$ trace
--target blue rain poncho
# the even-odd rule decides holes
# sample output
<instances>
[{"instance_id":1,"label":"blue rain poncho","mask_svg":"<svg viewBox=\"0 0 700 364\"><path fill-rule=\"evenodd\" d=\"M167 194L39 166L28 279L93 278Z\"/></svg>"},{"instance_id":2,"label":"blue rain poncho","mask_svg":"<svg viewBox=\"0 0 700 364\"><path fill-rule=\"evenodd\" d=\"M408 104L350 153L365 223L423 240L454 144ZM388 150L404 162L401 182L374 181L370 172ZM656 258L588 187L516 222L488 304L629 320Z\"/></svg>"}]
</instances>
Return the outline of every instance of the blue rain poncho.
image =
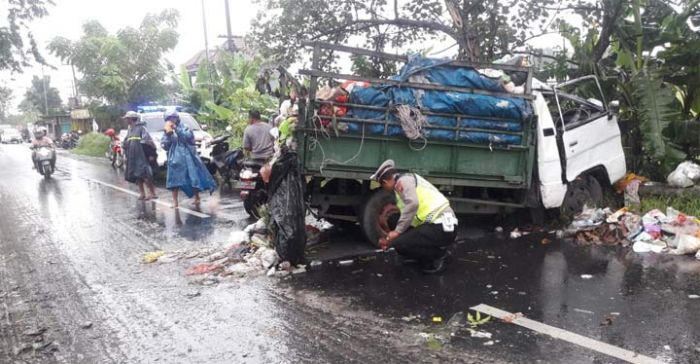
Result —
<instances>
[{"instance_id":1,"label":"blue rain poncho","mask_svg":"<svg viewBox=\"0 0 700 364\"><path fill-rule=\"evenodd\" d=\"M217 188L216 183L213 178L199 158L196 152L196 149L193 132L181 124L179 124L172 133L164 135L161 145L168 152L167 165L167 175L166 188L171 190L177 188L181 190L189 197L194 196L194 189L201 191L209 190L211 194Z\"/></svg>"}]
</instances>

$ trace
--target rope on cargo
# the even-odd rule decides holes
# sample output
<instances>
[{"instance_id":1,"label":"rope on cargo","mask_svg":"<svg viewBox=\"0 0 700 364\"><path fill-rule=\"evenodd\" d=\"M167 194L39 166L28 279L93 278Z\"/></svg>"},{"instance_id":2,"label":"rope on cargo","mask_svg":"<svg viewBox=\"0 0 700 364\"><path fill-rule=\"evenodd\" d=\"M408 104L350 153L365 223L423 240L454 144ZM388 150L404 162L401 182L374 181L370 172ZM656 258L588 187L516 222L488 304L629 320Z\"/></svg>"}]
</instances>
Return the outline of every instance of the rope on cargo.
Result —
<instances>
[{"instance_id":1,"label":"rope on cargo","mask_svg":"<svg viewBox=\"0 0 700 364\"><path fill-rule=\"evenodd\" d=\"M427 147L427 140L424 135L424 128L428 125L427 118L421 113L419 109L408 105L396 105L394 108L399 119L404 133L409 140L409 147L415 151L421 151ZM412 142L418 140L424 142L420 148L414 148Z\"/></svg>"},{"instance_id":2,"label":"rope on cargo","mask_svg":"<svg viewBox=\"0 0 700 364\"><path fill-rule=\"evenodd\" d=\"M340 162L326 157L325 152L318 138L319 137L318 133L320 129L322 135L325 139L330 140L330 135L321 124L321 119L316 113L312 119L315 136L309 138L310 143L308 149L311 152L315 151L317 147L321 150L322 160L319 170L320 174L323 175L323 170L326 164L331 163L341 165L346 165L359 157L363 148L365 137L365 125L362 123L362 136L359 148L356 154L351 158L343 162Z\"/></svg>"}]
</instances>

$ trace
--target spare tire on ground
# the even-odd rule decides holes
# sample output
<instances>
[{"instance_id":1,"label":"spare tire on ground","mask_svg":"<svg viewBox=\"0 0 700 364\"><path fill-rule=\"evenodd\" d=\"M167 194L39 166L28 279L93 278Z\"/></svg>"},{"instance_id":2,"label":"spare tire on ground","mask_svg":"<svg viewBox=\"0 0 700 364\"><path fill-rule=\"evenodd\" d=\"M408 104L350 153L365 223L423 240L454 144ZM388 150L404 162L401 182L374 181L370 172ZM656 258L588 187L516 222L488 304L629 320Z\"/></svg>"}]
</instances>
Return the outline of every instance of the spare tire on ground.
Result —
<instances>
[{"instance_id":1,"label":"spare tire on ground","mask_svg":"<svg viewBox=\"0 0 700 364\"><path fill-rule=\"evenodd\" d=\"M303 261L306 242L305 219L304 186L296 153L288 152L283 155L273 164L269 185L269 209L273 242L275 248L282 261L288 261L293 264L297 264Z\"/></svg>"}]
</instances>

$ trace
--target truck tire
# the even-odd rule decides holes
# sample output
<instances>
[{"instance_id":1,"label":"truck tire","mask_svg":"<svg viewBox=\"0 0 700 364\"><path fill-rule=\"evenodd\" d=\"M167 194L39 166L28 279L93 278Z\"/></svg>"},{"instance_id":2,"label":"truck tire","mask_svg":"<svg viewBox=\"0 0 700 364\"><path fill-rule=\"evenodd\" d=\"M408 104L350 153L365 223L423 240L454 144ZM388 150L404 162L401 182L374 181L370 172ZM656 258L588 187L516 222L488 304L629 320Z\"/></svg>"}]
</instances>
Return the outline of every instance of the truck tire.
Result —
<instances>
[{"instance_id":1,"label":"truck tire","mask_svg":"<svg viewBox=\"0 0 700 364\"><path fill-rule=\"evenodd\" d=\"M603 201L603 195L601 186L597 179L591 176L581 176L569 183L563 203L560 209L561 216L565 223L569 223L573 221L576 215L582 212L584 207L593 208L602 207Z\"/></svg>"},{"instance_id":2,"label":"truck tire","mask_svg":"<svg viewBox=\"0 0 700 364\"><path fill-rule=\"evenodd\" d=\"M387 233L395 228L396 222L401 213L396 206L395 194L377 188L370 196L365 203L362 209L362 213L360 217L360 225L366 237L372 245L378 246L380 238L386 236Z\"/></svg>"}]
</instances>

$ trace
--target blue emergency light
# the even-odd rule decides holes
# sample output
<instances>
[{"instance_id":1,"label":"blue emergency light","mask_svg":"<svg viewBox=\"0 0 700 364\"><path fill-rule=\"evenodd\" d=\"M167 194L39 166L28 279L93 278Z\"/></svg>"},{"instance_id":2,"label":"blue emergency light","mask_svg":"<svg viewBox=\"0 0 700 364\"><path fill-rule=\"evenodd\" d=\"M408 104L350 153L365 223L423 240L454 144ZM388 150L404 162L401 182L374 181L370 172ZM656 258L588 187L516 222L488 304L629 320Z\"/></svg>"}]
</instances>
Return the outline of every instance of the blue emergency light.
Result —
<instances>
[{"instance_id":1,"label":"blue emergency light","mask_svg":"<svg viewBox=\"0 0 700 364\"><path fill-rule=\"evenodd\" d=\"M137 107L137 112L141 113L160 112L172 111L183 112L185 109L185 107L177 105L141 105Z\"/></svg>"}]
</instances>

